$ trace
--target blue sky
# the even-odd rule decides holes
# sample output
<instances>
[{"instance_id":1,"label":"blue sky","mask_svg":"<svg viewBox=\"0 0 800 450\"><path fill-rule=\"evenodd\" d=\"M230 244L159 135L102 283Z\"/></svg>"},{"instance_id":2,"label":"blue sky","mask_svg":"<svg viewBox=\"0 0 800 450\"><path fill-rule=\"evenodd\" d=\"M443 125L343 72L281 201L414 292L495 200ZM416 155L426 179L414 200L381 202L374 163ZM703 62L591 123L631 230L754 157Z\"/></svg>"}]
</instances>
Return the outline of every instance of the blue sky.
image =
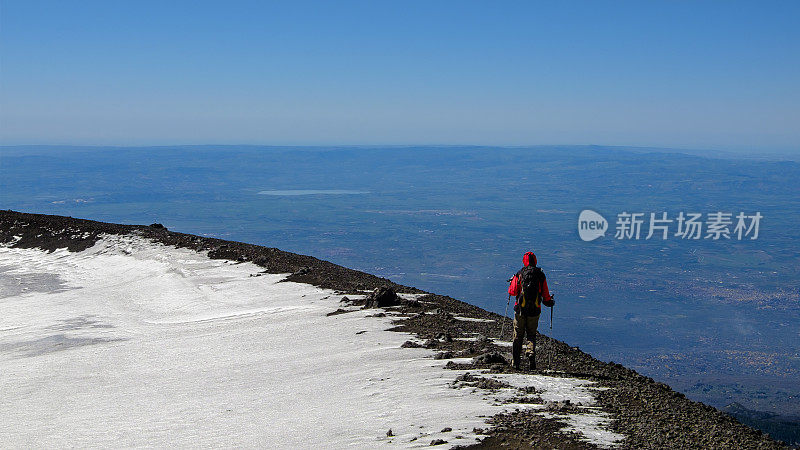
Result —
<instances>
[{"instance_id":1,"label":"blue sky","mask_svg":"<svg viewBox=\"0 0 800 450\"><path fill-rule=\"evenodd\" d=\"M589 1L585 2L371 2L103 1L49 2L1 0L0 7L0 144L171 144L478 144L501 145L566 144L630 145L716 149L800 151L800 2Z\"/></svg>"}]
</instances>

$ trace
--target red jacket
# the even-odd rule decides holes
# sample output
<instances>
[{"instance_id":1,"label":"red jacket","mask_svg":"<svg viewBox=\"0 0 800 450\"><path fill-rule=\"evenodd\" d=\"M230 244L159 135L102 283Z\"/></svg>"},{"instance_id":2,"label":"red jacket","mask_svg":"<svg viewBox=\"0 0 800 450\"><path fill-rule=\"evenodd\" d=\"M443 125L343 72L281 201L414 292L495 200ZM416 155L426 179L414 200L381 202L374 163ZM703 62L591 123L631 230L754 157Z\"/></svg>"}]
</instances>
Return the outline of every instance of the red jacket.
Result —
<instances>
[{"instance_id":1,"label":"red jacket","mask_svg":"<svg viewBox=\"0 0 800 450\"><path fill-rule=\"evenodd\" d=\"M547 283L546 278L544 278L541 283L540 290L543 302L546 306L551 307L554 305L554 300L552 300ZM510 295L519 296L521 290L521 286L519 278L519 271L512 279L508 289L508 294ZM523 257L523 262L526 267L531 265L536 266L537 260L535 254L531 252L527 252Z\"/></svg>"}]
</instances>

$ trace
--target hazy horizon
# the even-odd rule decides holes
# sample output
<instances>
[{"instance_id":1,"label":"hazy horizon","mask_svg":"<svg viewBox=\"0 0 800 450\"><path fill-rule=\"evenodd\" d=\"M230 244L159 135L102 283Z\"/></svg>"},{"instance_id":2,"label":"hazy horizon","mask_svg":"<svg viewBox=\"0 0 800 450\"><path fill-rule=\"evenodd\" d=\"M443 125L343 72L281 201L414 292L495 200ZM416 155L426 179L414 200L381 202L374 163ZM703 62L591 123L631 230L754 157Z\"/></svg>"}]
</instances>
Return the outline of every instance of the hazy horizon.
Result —
<instances>
[{"instance_id":1,"label":"hazy horizon","mask_svg":"<svg viewBox=\"0 0 800 450\"><path fill-rule=\"evenodd\" d=\"M800 162L800 149L771 149L752 152L745 149L703 148L611 145L585 144L557 144L511 145L453 144L316 144L312 145L288 144L215 143L195 144L155 144L149 145L99 144L43 144L39 143L23 144L7 144L0 142L0 150L19 149L29 150L38 149L142 149L201 148L230 149L255 148L274 149L279 148L303 150L335 149L364 149L371 148L380 149L393 148L402 149L406 148L411 149L427 148L432 150L457 148L498 150L538 149L545 150L560 149L564 151L592 148L600 151L617 150L638 153L671 153L708 158L740 159L783 160Z\"/></svg>"},{"instance_id":2,"label":"hazy horizon","mask_svg":"<svg viewBox=\"0 0 800 450\"><path fill-rule=\"evenodd\" d=\"M594 145L709 149L740 152L800 152L800 32L800 4L793 2L591 2L549 3L405 2L401 4L345 2L293 2L289 4L180 2L5 2L0 5L0 141L4 144L131 145L220 144L291 145Z\"/></svg>"}]
</instances>

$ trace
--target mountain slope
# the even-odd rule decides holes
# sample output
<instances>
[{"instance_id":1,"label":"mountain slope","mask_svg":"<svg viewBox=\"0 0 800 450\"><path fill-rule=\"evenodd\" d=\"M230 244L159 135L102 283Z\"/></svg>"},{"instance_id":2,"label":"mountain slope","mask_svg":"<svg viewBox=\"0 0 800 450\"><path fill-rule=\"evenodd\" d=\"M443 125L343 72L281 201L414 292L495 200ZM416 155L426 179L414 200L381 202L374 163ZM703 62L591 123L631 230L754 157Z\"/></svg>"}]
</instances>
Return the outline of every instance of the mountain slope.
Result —
<instances>
[{"instance_id":1,"label":"mountain slope","mask_svg":"<svg viewBox=\"0 0 800 450\"><path fill-rule=\"evenodd\" d=\"M117 225L69 218L0 211L1 312L4 318L0 343L1 380L12 400L3 404L3 440L23 447L33 444L96 446L121 444L370 447L387 444L400 446L455 445L579 448L614 445L636 448L777 448L781 445L708 406L689 400L665 386L623 367L598 361L576 348L540 335L536 363L547 370L534 374L513 373L484 355L507 352L507 342L485 338L499 336L504 319L507 339L510 322L500 316L444 296L435 295L313 258L258 246L171 232L160 226ZM401 294L397 305L381 309L362 308L368 291L388 286Z\"/></svg>"}]
</instances>

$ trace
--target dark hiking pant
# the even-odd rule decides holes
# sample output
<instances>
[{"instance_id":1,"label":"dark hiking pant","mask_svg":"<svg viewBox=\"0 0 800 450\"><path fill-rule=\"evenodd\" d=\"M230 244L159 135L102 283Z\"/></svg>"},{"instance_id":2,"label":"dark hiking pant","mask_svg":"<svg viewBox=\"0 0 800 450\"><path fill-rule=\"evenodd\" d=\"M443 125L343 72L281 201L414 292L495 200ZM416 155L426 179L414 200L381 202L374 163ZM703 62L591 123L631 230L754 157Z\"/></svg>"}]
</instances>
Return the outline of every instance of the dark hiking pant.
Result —
<instances>
[{"instance_id":1,"label":"dark hiking pant","mask_svg":"<svg viewBox=\"0 0 800 450\"><path fill-rule=\"evenodd\" d=\"M537 331L538 327L539 315L533 316L527 316L515 313L513 325L514 331L512 350L513 365L518 368L519 367L523 341L526 335L529 342L529 347L528 356L531 363L531 368L535 368L535 344Z\"/></svg>"}]
</instances>

